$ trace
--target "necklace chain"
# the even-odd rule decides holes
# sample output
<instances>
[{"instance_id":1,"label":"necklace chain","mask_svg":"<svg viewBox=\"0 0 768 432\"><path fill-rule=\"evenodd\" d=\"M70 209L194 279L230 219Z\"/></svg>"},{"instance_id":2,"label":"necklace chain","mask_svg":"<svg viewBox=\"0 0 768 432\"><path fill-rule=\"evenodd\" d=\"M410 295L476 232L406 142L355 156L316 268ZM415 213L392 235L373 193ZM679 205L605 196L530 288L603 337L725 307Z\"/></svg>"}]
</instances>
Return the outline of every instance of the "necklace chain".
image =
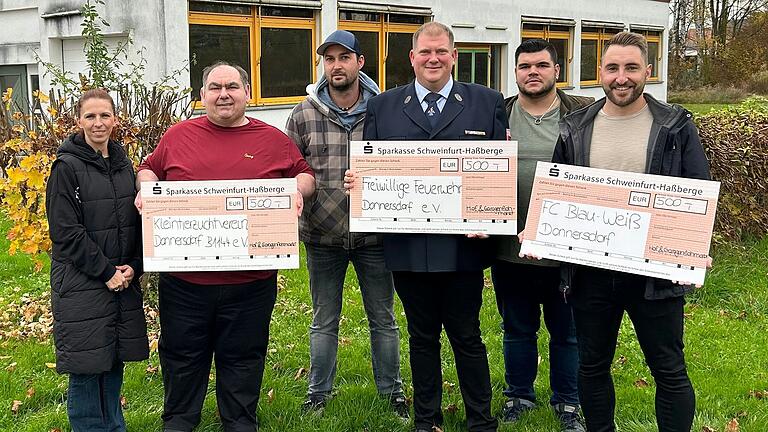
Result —
<instances>
[{"instance_id":1,"label":"necklace chain","mask_svg":"<svg viewBox=\"0 0 768 432\"><path fill-rule=\"evenodd\" d=\"M549 107L546 109L544 113L537 117L533 115L534 119L534 124L537 125L541 124L543 118L546 114L550 112L550 111L558 100L559 99L556 95Z\"/></svg>"}]
</instances>

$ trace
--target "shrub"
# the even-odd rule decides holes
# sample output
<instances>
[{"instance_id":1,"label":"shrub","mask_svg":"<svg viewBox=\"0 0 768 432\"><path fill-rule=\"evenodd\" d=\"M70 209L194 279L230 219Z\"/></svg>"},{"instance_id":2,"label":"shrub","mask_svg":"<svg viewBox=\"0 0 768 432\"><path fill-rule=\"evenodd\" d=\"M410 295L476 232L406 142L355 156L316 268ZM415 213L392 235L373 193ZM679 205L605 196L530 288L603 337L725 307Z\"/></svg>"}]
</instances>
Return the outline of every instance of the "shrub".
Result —
<instances>
[{"instance_id":1,"label":"shrub","mask_svg":"<svg viewBox=\"0 0 768 432\"><path fill-rule=\"evenodd\" d=\"M704 86L693 89L670 91L668 95L667 101L682 104L688 103L705 104L722 104L737 103L746 99L749 95L748 91L741 88L730 86L717 86Z\"/></svg>"},{"instance_id":2,"label":"shrub","mask_svg":"<svg viewBox=\"0 0 768 432\"><path fill-rule=\"evenodd\" d=\"M768 71L760 70L749 76L747 82L747 86L749 90L753 93L760 95L768 95Z\"/></svg>"},{"instance_id":3,"label":"shrub","mask_svg":"<svg viewBox=\"0 0 768 432\"><path fill-rule=\"evenodd\" d=\"M761 97L752 97L740 104L697 117L700 136L710 163L713 179L721 182L720 197L715 228L717 237L725 239L740 239L746 236L762 237L768 234L768 99Z\"/></svg>"},{"instance_id":4,"label":"shrub","mask_svg":"<svg viewBox=\"0 0 768 432\"><path fill-rule=\"evenodd\" d=\"M127 53L132 44L130 40L110 52L104 43L101 25L110 25L98 16L94 3L103 4L103 0L87 0L82 9L84 19L82 34L85 39L84 49L89 67L89 76L81 75L75 79L55 65L41 61L43 68L56 88L47 95L37 92L32 102L33 114L26 114L13 102L11 89L5 90L0 108L0 188L0 206L14 224L7 235L10 240L9 254L19 251L35 256L42 252L49 252L51 247L45 210L45 186L57 148L67 136L77 130L74 107L82 91L91 88L106 88L115 98L119 122L113 133L113 138L121 141L126 152L136 165L153 150L162 135L173 123L190 116L192 108L188 89L179 86L176 79L186 68L175 71L157 83L147 83L143 76L145 61L142 50L138 52L140 62L130 65L127 72L120 72L127 59ZM42 266L42 261L36 260L38 271Z\"/></svg>"}]
</instances>

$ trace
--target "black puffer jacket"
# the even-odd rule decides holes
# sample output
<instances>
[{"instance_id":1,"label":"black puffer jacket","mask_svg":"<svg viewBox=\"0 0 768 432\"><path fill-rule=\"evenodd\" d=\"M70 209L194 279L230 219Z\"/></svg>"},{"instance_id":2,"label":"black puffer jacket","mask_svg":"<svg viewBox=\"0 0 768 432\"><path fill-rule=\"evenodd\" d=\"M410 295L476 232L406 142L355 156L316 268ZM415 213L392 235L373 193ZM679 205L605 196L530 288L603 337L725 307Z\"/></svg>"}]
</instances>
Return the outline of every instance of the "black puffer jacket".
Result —
<instances>
[{"instance_id":1,"label":"black puffer jacket","mask_svg":"<svg viewBox=\"0 0 768 432\"><path fill-rule=\"evenodd\" d=\"M57 159L53 164L46 192L47 215L52 243L51 271L52 304L57 364L57 372L64 373L95 374L110 370L117 361L141 360L148 358L148 343L140 287L138 281L141 270L140 218L133 204L135 193L135 175L131 164L121 147L115 142L109 141L110 158L106 160L86 143L82 135L76 134L66 139L57 152ZM136 274L130 287L120 292L109 291L105 284L115 273L116 265L130 264Z\"/></svg>"}]
</instances>

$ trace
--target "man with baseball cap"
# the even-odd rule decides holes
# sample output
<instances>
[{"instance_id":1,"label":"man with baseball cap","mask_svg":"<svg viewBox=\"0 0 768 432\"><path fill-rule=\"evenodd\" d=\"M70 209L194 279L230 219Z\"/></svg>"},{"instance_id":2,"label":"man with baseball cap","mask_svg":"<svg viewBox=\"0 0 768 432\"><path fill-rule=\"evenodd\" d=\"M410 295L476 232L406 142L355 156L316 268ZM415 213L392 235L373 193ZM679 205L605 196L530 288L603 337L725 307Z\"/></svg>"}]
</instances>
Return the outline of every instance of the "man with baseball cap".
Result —
<instances>
[{"instance_id":1,"label":"man with baseball cap","mask_svg":"<svg viewBox=\"0 0 768 432\"><path fill-rule=\"evenodd\" d=\"M364 61L358 40L349 31L337 30L329 35L316 52L323 57L324 74L318 82L307 86L307 98L295 107L287 121L286 132L295 142L307 161L315 170L316 194L306 204L300 223L300 236L306 247L313 311L313 321L310 327L310 367L308 391L304 411L322 412L331 393L336 371L339 325L345 276L350 261L355 268L370 329L373 373L378 392L389 400L396 414L408 419L408 407L403 393L399 370L399 331L393 311L394 293L392 275L385 267L381 234L349 233L349 203L343 187L344 172L348 167L349 140L362 140L364 119L368 100L380 92L377 84L361 71Z\"/></svg>"}]
</instances>

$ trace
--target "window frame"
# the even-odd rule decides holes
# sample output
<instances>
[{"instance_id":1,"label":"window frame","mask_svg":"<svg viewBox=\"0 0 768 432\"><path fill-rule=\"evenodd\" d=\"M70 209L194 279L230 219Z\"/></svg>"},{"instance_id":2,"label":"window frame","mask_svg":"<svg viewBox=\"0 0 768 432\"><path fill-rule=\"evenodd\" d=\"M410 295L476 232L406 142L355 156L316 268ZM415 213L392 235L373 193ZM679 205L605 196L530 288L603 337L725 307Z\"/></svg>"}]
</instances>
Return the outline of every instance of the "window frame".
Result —
<instances>
[{"instance_id":1,"label":"window frame","mask_svg":"<svg viewBox=\"0 0 768 432\"><path fill-rule=\"evenodd\" d=\"M457 43L455 47L457 49L457 53L471 53L473 59L471 67L472 82L475 83L475 63L474 59L477 54L485 54L487 57L487 72L486 77L487 87L491 88L492 62L492 47L488 44L459 44ZM459 61L457 57L453 72L453 78L458 81Z\"/></svg>"},{"instance_id":2,"label":"window frame","mask_svg":"<svg viewBox=\"0 0 768 432\"><path fill-rule=\"evenodd\" d=\"M342 30L374 33L378 33L378 80L377 84L383 92L386 88L386 63L389 53L389 40L388 35L392 33L414 34L422 24L392 23L388 21L388 14L380 12L372 12L378 14L378 21L346 20L340 18L341 12L352 12L345 9L339 9L337 16L338 21L337 28ZM425 23L431 21L430 17L419 15L414 15L423 17Z\"/></svg>"},{"instance_id":3,"label":"window frame","mask_svg":"<svg viewBox=\"0 0 768 432\"><path fill-rule=\"evenodd\" d=\"M565 65L565 71L561 70L560 73L565 75L565 81L556 83L556 88L568 88L572 87L572 75L571 71L573 66L574 38L574 33L573 26L564 24L555 24L555 26L562 27L566 26L570 28L569 32L561 31L550 31L551 24L544 24L532 21L523 21L521 24L521 42L527 39L543 39L549 41L552 39L561 40L565 40L567 49ZM529 29L525 29L525 24L538 25L545 27L541 30Z\"/></svg>"},{"instance_id":4,"label":"window frame","mask_svg":"<svg viewBox=\"0 0 768 432\"><path fill-rule=\"evenodd\" d=\"M251 15L188 11L188 25L211 25L231 27L249 27L250 75L250 81L251 97L248 102L248 106L262 106L295 104L301 102L307 96L304 94L287 97L262 97L261 78L261 60L262 56L261 47L261 29L268 28L303 29L311 31L310 44L308 51L310 56L311 82L317 82L317 62L314 56L314 50L317 44L316 24L317 20L316 16L309 18L261 16L261 6L251 6ZM204 108L201 100L194 103L196 109ZM199 91L199 88L192 91Z\"/></svg>"},{"instance_id":5,"label":"window frame","mask_svg":"<svg viewBox=\"0 0 768 432\"><path fill-rule=\"evenodd\" d=\"M647 81L656 83L661 82L661 73L663 57L663 35L664 31L660 29L656 30L640 28L630 26L631 31L643 35L648 43L656 43L658 46L656 62L656 67L652 68L651 75Z\"/></svg>"},{"instance_id":6,"label":"window frame","mask_svg":"<svg viewBox=\"0 0 768 432\"><path fill-rule=\"evenodd\" d=\"M604 48L604 43L606 42L617 33L623 31L617 27L598 27L598 32L584 32L583 29L585 26L582 24L582 29L579 46L580 46L580 61L583 62L583 56L581 50L581 40L597 40L597 45L596 62L595 66L596 70L596 80L582 80L580 75L580 87L591 86L600 86L600 68L601 60ZM595 28L594 26L588 25L585 27ZM581 62L580 64L580 71L581 69Z\"/></svg>"}]
</instances>

